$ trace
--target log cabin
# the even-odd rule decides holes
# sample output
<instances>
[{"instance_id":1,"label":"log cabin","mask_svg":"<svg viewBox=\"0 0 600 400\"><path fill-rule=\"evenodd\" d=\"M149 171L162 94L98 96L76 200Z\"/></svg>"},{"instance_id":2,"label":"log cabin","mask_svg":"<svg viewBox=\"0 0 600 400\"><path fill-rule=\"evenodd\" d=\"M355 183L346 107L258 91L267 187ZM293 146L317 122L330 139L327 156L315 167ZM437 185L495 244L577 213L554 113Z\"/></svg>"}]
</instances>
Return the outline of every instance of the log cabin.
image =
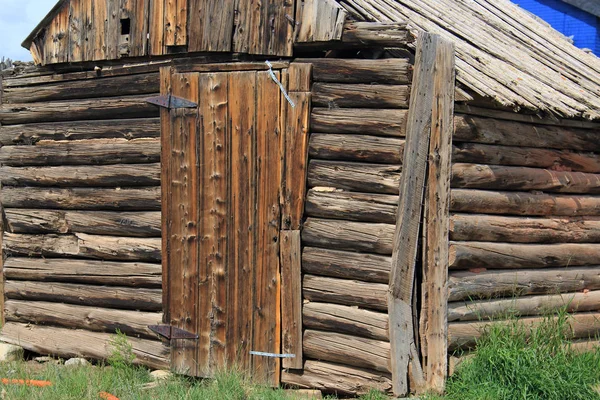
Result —
<instances>
[{"instance_id":1,"label":"log cabin","mask_svg":"<svg viewBox=\"0 0 600 400\"><path fill-rule=\"evenodd\" d=\"M223 367L238 365L265 383L318 389L344 395L358 395L373 389L395 394L444 390L449 354L471 348L485 326L514 314L533 327L547 311L568 306L573 338L581 346L594 346L600 323L600 61L573 46L560 35L508 1L395 0L60 0L23 43L37 64L0 80L0 168L2 216L2 340L39 353L104 359L111 353L110 341L117 329L128 335L139 364L207 378Z\"/></svg>"}]
</instances>

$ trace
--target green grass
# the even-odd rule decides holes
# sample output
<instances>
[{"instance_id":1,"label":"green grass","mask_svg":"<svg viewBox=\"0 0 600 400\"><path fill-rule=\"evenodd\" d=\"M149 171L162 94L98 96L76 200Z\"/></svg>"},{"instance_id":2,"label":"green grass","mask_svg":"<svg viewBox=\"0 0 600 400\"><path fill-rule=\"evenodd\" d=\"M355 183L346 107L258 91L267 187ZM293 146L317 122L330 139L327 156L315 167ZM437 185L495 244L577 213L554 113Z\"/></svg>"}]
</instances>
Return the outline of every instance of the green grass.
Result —
<instances>
[{"instance_id":1,"label":"green grass","mask_svg":"<svg viewBox=\"0 0 600 400\"><path fill-rule=\"evenodd\" d=\"M0 385L0 389L5 391L2 398L13 400L17 399L38 400L98 400L100 391L108 392L122 400L144 399L189 400L283 400L294 399L289 393L281 389L275 389L254 383L242 374L235 371L229 371L218 374L215 379L200 380L177 376L150 389L144 388L151 380L147 369L118 363L116 367L108 365L102 366L67 367L50 363L36 366L30 362L14 362L12 363L0 363L0 377L15 379L25 379L48 380L52 382L52 386L43 388L14 385ZM373 392L360 398L362 400L382 400L388 397ZM325 397L331 399L335 397Z\"/></svg>"},{"instance_id":2,"label":"green grass","mask_svg":"<svg viewBox=\"0 0 600 400\"><path fill-rule=\"evenodd\" d=\"M514 317L508 325L492 325L478 341L474 355L462 363L455 374L447 381L446 400L557 400L600 399L600 395L594 388L600 386L600 349L582 353L574 351L569 340L569 316L564 310L545 318L543 323L535 329L526 328Z\"/></svg>"}]
</instances>

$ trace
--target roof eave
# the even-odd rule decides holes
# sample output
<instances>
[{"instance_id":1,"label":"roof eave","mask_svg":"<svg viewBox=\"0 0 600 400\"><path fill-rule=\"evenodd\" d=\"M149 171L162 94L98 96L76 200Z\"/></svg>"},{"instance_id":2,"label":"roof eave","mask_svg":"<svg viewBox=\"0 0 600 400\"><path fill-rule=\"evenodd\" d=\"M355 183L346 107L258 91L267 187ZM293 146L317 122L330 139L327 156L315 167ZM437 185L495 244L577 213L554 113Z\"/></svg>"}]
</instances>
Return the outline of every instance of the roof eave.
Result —
<instances>
[{"instance_id":1,"label":"roof eave","mask_svg":"<svg viewBox=\"0 0 600 400\"><path fill-rule=\"evenodd\" d=\"M584 0L561 0L564 2L598 17L600 17L600 3L596 1Z\"/></svg>"},{"instance_id":2,"label":"roof eave","mask_svg":"<svg viewBox=\"0 0 600 400\"><path fill-rule=\"evenodd\" d=\"M32 31L28 36L22 43L21 46L28 50L30 50L32 42L37 36L47 25L55 16L63 5L67 0L58 0L54 7L51 10L40 22Z\"/></svg>"}]
</instances>

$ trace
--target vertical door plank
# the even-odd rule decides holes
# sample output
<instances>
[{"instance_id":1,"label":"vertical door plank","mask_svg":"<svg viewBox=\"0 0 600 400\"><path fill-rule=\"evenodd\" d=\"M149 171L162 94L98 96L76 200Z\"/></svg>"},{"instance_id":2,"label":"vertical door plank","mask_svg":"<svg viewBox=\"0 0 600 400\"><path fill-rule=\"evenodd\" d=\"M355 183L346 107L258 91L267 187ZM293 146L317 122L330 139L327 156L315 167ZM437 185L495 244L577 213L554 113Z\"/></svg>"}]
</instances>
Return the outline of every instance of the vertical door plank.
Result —
<instances>
[{"instance_id":1,"label":"vertical door plank","mask_svg":"<svg viewBox=\"0 0 600 400\"><path fill-rule=\"evenodd\" d=\"M81 11L82 4L87 2L80 0L71 0L69 8L69 15L68 34L70 35L70 39L68 51L68 60L71 62L80 62L83 58L83 43L84 31L83 33L84 26Z\"/></svg>"},{"instance_id":2,"label":"vertical door plank","mask_svg":"<svg viewBox=\"0 0 600 400\"><path fill-rule=\"evenodd\" d=\"M199 113L201 126L200 135L202 139L200 158L202 162L202 170L200 187L204 188L199 222L201 231L200 256L200 277L199 333L200 337L198 358L199 364L199 376L211 376L216 371L225 367L225 349L227 326L226 304L227 300L227 259L228 207L228 161L229 144L228 119L228 73L206 73L200 75Z\"/></svg>"},{"instance_id":3,"label":"vertical door plank","mask_svg":"<svg viewBox=\"0 0 600 400\"><path fill-rule=\"evenodd\" d=\"M170 324L190 332L197 333L198 299L198 231L199 205L198 196L202 196L199 190L197 128L197 109L177 109L171 111L172 126L170 164L171 185L170 213L171 221L169 258ZM197 375L197 341L186 339L171 340L172 356L172 367L177 371L193 375ZM187 74L174 74L171 81L173 95L198 102L198 73Z\"/></svg>"},{"instance_id":4,"label":"vertical door plank","mask_svg":"<svg viewBox=\"0 0 600 400\"><path fill-rule=\"evenodd\" d=\"M178 11L177 8L178 4L177 0L164 0L165 4L164 9L164 46L172 46L176 45L176 32Z\"/></svg>"},{"instance_id":5,"label":"vertical door plank","mask_svg":"<svg viewBox=\"0 0 600 400\"><path fill-rule=\"evenodd\" d=\"M256 130L257 150L256 154L257 192L257 216L256 225L257 229L256 248L254 316L254 327L253 350L270 353L280 353L280 309L279 305L280 283L279 260L278 252L279 244L280 212L279 204L280 168L279 152L280 124L279 113L281 93L279 88L271 79L268 72L257 72L256 116ZM279 385L280 358L253 356L253 374L255 378L275 386ZM280 73L275 71L276 76L280 80Z\"/></svg>"},{"instance_id":6,"label":"vertical door plank","mask_svg":"<svg viewBox=\"0 0 600 400\"><path fill-rule=\"evenodd\" d=\"M232 45L232 38L234 15L234 0L190 0L189 11L190 20L188 32L189 36L188 40L189 44L188 51L193 52L207 51L216 52L230 52Z\"/></svg>"},{"instance_id":7,"label":"vertical door plank","mask_svg":"<svg viewBox=\"0 0 600 400\"><path fill-rule=\"evenodd\" d=\"M235 0L235 8L236 12L234 33L233 38L233 51L240 53L250 53L252 44L253 37L257 37L257 29L252 25L257 18L253 14L260 12L260 0Z\"/></svg>"},{"instance_id":8,"label":"vertical door plank","mask_svg":"<svg viewBox=\"0 0 600 400\"><path fill-rule=\"evenodd\" d=\"M149 23L149 35L148 54L153 56L156 55L161 55L165 53L164 46L165 9L165 0L150 0Z\"/></svg>"},{"instance_id":9,"label":"vertical door plank","mask_svg":"<svg viewBox=\"0 0 600 400\"><path fill-rule=\"evenodd\" d=\"M302 338L302 304L301 281L301 241L300 230L292 230L294 231L283 230L280 237L281 279L281 303L282 307L281 312L282 318L281 322L282 330L282 353L287 354L294 354L295 358L283 358L283 368L296 369L303 369Z\"/></svg>"},{"instance_id":10,"label":"vertical door plank","mask_svg":"<svg viewBox=\"0 0 600 400\"><path fill-rule=\"evenodd\" d=\"M289 95L296 105L293 109L286 101L286 122L284 151L285 163L283 180L282 213L282 229L300 230L304 208L304 202L306 186L306 177L310 111L310 92L290 92Z\"/></svg>"},{"instance_id":11,"label":"vertical door plank","mask_svg":"<svg viewBox=\"0 0 600 400\"><path fill-rule=\"evenodd\" d=\"M453 122L454 92L454 45L450 42L440 41L436 54L433 93L431 135L429 151L429 164L426 193L425 234L423 277L423 312L425 324L420 327L426 345L423 349L425 363L424 367L428 391L443 393L447 374L447 334L449 241L450 222L449 216L450 180Z\"/></svg>"},{"instance_id":12,"label":"vertical door plank","mask_svg":"<svg viewBox=\"0 0 600 400\"><path fill-rule=\"evenodd\" d=\"M183 46L187 44L187 38L188 16L188 9L187 11L188 4L188 0L177 0L177 6L176 29L175 46Z\"/></svg>"},{"instance_id":13,"label":"vertical door plank","mask_svg":"<svg viewBox=\"0 0 600 400\"><path fill-rule=\"evenodd\" d=\"M227 348L228 362L248 368L250 364L249 352L252 344L252 331L254 272L253 268L255 255L252 245L255 239L255 197L256 193L254 167L255 149L255 98L256 76L255 72L231 72L229 76L229 106L231 138L231 219L228 237L229 244L228 267L228 286L227 313L229 324L227 328Z\"/></svg>"},{"instance_id":14,"label":"vertical door plank","mask_svg":"<svg viewBox=\"0 0 600 400\"><path fill-rule=\"evenodd\" d=\"M172 152L171 145L172 129L170 111L165 108L160 108L161 128L161 221L162 242L161 244L162 254L162 270L163 322L170 323L170 297L171 293L169 285L170 238L170 234L172 225L171 204L171 184L172 180L170 162ZM160 67L160 95L166 95L171 93L171 85L172 67Z\"/></svg>"},{"instance_id":15,"label":"vertical door plank","mask_svg":"<svg viewBox=\"0 0 600 400\"><path fill-rule=\"evenodd\" d=\"M99 0L92 2L93 6L92 34L93 38L92 40L93 52L93 60L103 60L107 58L107 51L106 34L108 14L107 0Z\"/></svg>"},{"instance_id":16,"label":"vertical door plank","mask_svg":"<svg viewBox=\"0 0 600 400\"><path fill-rule=\"evenodd\" d=\"M418 391L424 384L420 362L416 350L413 316L413 291L423 205L430 135L431 135L433 92L432 88L436 48L440 36L424 34L418 39L413 88L408 115L406 141L403 164L403 171L400 182L400 193L411 195L400 196L397 217L388 298L389 321L393 391L395 395L405 395L408 391L409 362L411 364L411 378Z\"/></svg>"}]
</instances>

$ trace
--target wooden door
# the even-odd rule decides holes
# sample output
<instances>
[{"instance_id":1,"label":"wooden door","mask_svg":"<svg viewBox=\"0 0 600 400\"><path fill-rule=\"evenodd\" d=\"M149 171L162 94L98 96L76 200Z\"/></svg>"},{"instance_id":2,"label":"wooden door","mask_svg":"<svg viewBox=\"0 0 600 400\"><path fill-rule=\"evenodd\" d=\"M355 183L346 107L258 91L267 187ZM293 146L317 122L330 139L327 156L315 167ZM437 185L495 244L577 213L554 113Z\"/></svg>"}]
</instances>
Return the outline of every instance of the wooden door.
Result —
<instances>
[{"instance_id":1,"label":"wooden door","mask_svg":"<svg viewBox=\"0 0 600 400\"><path fill-rule=\"evenodd\" d=\"M280 134L282 127L281 113L283 97L267 71L179 73L163 68L161 92L197 103L197 108L162 109L163 256L165 323L198 335L198 339L171 339L173 369L190 375L208 377L213 376L221 369L236 366L252 373L255 378L274 384L279 383L279 358L249 355L251 351L279 354L281 346L279 244L280 216L279 198L281 177ZM278 79L282 72L276 71Z\"/></svg>"}]
</instances>

